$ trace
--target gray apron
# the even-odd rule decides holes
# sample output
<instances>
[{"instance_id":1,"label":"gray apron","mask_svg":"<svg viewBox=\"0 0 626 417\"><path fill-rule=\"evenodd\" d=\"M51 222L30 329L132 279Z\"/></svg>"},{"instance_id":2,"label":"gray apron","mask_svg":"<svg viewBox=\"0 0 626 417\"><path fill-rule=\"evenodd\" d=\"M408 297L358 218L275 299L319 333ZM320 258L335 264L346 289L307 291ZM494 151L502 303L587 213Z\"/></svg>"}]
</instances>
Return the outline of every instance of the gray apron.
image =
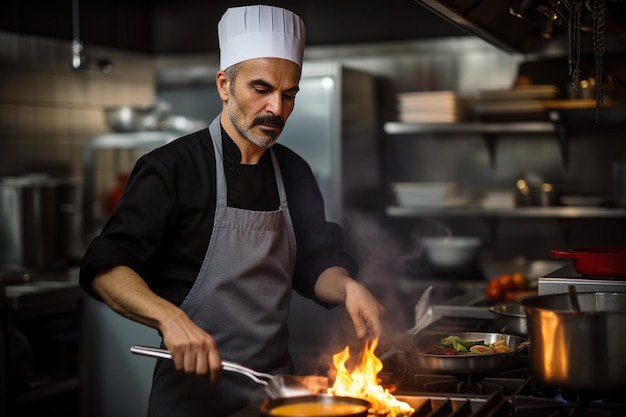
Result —
<instances>
[{"instance_id":1,"label":"gray apron","mask_svg":"<svg viewBox=\"0 0 626 417\"><path fill-rule=\"evenodd\" d=\"M291 295L291 284L296 252L295 236L289 213L281 172L275 156L270 148L280 200L279 211L261 212L228 207L226 179L224 174L221 130L218 115L209 128L216 156L216 211L212 233L202 266L194 285L181 306L191 319L215 339L222 359L238 362L257 370L272 373L292 373L293 369L287 348L288 335L287 318ZM209 417L226 416L262 397L263 387L242 376L225 371L219 382L212 387L207 379L176 372L172 361L157 362L150 398L148 415L152 417L190 416Z\"/></svg>"}]
</instances>

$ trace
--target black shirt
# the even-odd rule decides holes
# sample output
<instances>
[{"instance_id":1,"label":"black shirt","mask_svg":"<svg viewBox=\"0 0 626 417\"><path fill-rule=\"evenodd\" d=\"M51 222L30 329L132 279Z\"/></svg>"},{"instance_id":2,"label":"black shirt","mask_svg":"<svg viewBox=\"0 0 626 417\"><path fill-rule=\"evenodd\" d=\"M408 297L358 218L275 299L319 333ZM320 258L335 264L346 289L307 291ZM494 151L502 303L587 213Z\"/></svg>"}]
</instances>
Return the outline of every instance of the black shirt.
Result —
<instances>
[{"instance_id":1,"label":"black shirt","mask_svg":"<svg viewBox=\"0 0 626 417\"><path fill-rule=\"evenodd\" d=\"M80 284L93 298L100 299L91 287L91 282L99 270L115 265L126 265L142 276L155 293L180 306L198 275L211 236L215 211L216 189L216 167L214 150L208 129L204 129L178 139L141 157L133 169L124 194L99 236L92 241L85 254L80 273ZM326 221L322 196L309 165L298 155L280 143L272 147L280 166L295 233L297 246L296 263L292 286L302 296L316 300L313 290L317 277L330 266L343 266L356 277L356 264L343 250L343 235L340 226ZM235 144L222 129L224 156L224 169L226 174L228 206L261 211L276 210L279 205L278 191L269 152L265 152L258 165L240 165L240 152Z\"/></svg>"}]
</instances>

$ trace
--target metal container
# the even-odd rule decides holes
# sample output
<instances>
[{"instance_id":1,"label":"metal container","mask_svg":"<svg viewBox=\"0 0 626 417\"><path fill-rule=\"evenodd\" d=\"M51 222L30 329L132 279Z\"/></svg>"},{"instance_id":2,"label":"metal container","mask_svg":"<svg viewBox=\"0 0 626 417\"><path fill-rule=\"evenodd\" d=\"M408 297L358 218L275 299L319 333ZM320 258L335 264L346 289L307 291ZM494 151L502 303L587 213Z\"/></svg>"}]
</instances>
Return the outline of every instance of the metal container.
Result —
<instances>
[{"instance_id":1,"label":"metal container","mask_svg":"<svg viewBox=\"0 0 626 417\"><path fill-rule=\"evenodd\" d=\"M57 269L66 267L75 227L75 216L78 215L77 208L78 198L77 194L78 186L68 179L51 178L44 174L30 174L25 176L7 177L0 179L0 267L6 270L35 270L40 271Z\"/></svg>"},{"instance_id":2,"label":"metal container","mask_svg":"<svg viewBox=\"0 0 626 417\"><path fill-rule=\"evenodd\" d=\"M553 294L526 298L520 301L526 310L529 342L529 362L532 375L540 383L566 390L579 392L593 390L608 390L626 386L626 293L595 292L576 294L580 308L580 312L574 311L569 294Z\"/></svg>"},{"instance_id":3,"label":"metal container","mask_svg":"<svg viewBox=\"0 0 626 417\"><path fill-rule=\"evenodd\" d=\"M489 308L490 312L494 315L494 320L496 327L500 332L513 334L523 336L527 336L527 321L525 309L519 302L501 302L494 305Z\"/></svg>"}]
</instances>

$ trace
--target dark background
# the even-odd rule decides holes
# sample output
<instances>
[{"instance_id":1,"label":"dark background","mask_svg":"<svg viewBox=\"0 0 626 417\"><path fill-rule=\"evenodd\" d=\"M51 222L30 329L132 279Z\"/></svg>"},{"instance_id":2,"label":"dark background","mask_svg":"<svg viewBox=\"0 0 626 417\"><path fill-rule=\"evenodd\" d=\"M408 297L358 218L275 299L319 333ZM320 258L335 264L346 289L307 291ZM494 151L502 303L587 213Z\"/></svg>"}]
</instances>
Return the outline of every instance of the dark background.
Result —
<instances>
[{"instance_id":1,"label":"dark background","mask_svg":"<svg viewBox=\"0 0 626 417\"><path fill-rule=\"evenodd\" d=\"M160 54L197 53L217 51L217 24L222 14L228 7L260 3L228 0L117 0L101 1L81 0L78 6L80 23L78 36L83 43L120 48L133 51ZM331 45L432 38L468 35L465 31L431 12L412 0L365 1L359 0L269 0L263 3L288 8L301 16L307 27L307 45ZM73 1L8 0L4 2L0 16L0 30L68 40L73 38Z\"/></svg>"}]
</instances>

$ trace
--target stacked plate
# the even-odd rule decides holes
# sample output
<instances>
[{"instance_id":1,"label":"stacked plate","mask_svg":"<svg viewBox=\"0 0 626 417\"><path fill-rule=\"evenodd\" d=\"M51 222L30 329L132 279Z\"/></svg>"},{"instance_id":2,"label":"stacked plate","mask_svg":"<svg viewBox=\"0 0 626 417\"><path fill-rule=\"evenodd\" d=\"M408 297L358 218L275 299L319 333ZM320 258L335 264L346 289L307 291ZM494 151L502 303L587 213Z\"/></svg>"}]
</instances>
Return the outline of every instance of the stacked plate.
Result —
<instances>
[{"instance_id":1,"label":"stacked plate","mask_svg":"<svg viewBox=\"0 0 626 417\"><path fill-rule=\"evenodd\" d=\"M452 123L461 121L466 118L468 107L466 101L460 98L453 91L433 91L429 92L420 92L400 93L397 97L398 112L399 120L406 123Z\"/></svg>"},{"instance_id":2,"label":"stacked plate","mask_svg":"<svg viewBox=\"0 0 626 417\"><path fill-rule=\"evenodd\" d=\"M525 86L518 86L511 89L503 90L487 90L479 92L479 97L475 105L475 112L479 119L483 120L487 119L506 120L536 120L545 119L546 115L544 105L544 100L552 99L557 96L558 90L556 86L550 85L527 85Z\"/></svg>"},{"instance_id":3,"label":"stacked plate","mask_svg":"<svg viewBox=\"0 0 626 417\"><path fill-rule=\"evenodd\" d=\"M468 197L462 194L455 183L447 182L400 182L391 184L398 205L404 207L463 207L468 205L469 201Z\"/></svg>"}]
</instances>

